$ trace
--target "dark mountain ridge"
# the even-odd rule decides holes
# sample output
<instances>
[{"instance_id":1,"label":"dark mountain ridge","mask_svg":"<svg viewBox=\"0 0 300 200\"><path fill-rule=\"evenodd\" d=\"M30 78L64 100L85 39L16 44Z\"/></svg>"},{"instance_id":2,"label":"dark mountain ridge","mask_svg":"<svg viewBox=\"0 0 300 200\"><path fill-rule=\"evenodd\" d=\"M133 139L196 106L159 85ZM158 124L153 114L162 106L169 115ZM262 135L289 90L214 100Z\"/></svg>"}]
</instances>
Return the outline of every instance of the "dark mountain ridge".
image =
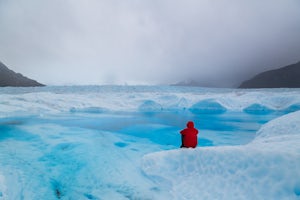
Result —
<instances>
[{"instance_id":1,"label":"dark mountain ridge","mask_svg":"<svg viewBox=\"0 0 300 200\"><path fill-rule=\"evenodd\" d=\"M259 74L255 76L251 79L243 82L239 87L240 88L300 88L300 62L296 63L288 66L273 70L266 71Z\"/></svg>"},{"instance_id":2,"label":"dark mountain ridge","mask_svg":"<svg viewBox=\"0 0 300 200\"><path fill-rule=\"evenodd\" d=\"M34 80L28 78L19 73L15 73L15 72L11 70L1 62L0 63L0 87L12 86L13 87L29 87L40 86L44 86L44 85Z\"/></svg>"}]
</instances>

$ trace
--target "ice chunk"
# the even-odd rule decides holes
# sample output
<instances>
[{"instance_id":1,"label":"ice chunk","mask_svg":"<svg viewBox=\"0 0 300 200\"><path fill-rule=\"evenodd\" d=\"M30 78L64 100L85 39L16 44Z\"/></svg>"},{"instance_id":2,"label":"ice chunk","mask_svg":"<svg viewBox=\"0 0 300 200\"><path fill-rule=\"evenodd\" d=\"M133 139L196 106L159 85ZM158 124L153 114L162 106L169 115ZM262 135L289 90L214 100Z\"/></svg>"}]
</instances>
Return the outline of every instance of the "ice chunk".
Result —
<instances>
[{"instance_id":1,"label":"ice chunk","mask_svg":"<svg viewBox=\"0 0 300 200\"><path fill-rule=\"evenodd\" d=\"M161 111L163 109L161 105L152 100L145 100L139 107L139 111L146 112L150 112Z\"/></svg>"},{"instance_id":2,"label":"ice chunk","mask_svg":"<svg viewBox=\"0 0 300 200\"><path fill-rule=\"evenodd\" d=\"M284 113L288 113L293 112L300 110L300 102L299 104L297 103L298 104L293 104L286 108L282 110Z\"/></svg>"},{"instance_id":3,"label":"ice chunk","mask_svg":"<svg viewBox=\"0 0 300 200\"><path fill-rule=\"evenodd\" d=\"M219 103L213 100L204 100L195 104L189 109L192 113L199 114L208 114L206 113L213 114L221 114L227 111L225 110L228 110Z\"/></svg>"},{"instance_id":4,"label":"ice chunk","mask_svg":"<svg viewBox=\"0 0 300 200\"><path fill-rule=\"evenodd\" d=\"M269 108L266 106L259 104L255 103L244 109L244 113L245 112L249 114L260 115L264 115L269 114L275 111L273 110L270 108Z\"/></svg>"}]
</instances>

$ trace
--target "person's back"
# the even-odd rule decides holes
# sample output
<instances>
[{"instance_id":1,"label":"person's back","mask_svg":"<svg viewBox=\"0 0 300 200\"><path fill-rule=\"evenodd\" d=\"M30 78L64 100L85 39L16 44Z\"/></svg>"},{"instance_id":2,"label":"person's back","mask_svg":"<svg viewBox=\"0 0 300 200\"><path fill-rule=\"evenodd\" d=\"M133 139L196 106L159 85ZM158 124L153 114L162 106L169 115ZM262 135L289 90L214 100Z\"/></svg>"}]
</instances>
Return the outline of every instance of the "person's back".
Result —
<instances>
[{"instance_id":1,"label":"person's back","mask_svg":"<svg viewBox=\"0 0 300 200\"><path fill-rule=\"evenodd\" d=\"M191 121L190 120L187 124L187 128L186 128L181 131L180 131L182 138L182 142L181 149L182 147L191 148L189 147L194 148L196 147L198 142L197 143L197 138L198 130L194 128L194 123Z\"/></svg>"}]
</instances>

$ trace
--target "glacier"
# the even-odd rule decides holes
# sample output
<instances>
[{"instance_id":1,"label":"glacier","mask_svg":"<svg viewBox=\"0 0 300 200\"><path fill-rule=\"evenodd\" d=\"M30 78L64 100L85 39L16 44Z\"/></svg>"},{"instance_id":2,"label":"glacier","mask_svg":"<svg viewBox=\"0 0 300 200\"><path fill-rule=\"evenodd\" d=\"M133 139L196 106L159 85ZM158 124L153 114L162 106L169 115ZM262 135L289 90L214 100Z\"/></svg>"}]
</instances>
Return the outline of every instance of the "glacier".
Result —
<instances>
[{"instance_id":1,"label":"glacier","mask_svg":"<svg viewBox=\"0 0 300 200\"><path fill-rule=\"evenodd\" d=\"M48 86L41 88L0 88L0 200L17 199L300 199L300 89L221 89L190 87L160 86ZM180 131L188 120L193 120L199 131L199 146L195 149L180 149Z\"/></svg>"}]
</instances>

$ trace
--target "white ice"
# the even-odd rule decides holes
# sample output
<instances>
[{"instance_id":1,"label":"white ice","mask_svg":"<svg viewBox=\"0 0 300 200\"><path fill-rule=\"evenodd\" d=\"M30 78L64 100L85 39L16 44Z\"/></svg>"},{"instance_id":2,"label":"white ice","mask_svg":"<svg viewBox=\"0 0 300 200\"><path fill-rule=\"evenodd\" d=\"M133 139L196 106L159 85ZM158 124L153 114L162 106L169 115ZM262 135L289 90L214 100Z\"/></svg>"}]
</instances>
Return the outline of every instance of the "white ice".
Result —
<instances>
[{"instance_id":1,"label":"white ice","mask_svg":"<svg viewBox=\"0 0 300 200\"><path fill-rule=\"evenodd\" d=\"M276 119L263 126L257 133L257 137L250 143L246 145L236 146L208 147L204 148L171 150L153 153L144 156L142 167L145 173L164 188L169 191L173 199L269 199L300 199L300 111Z\"/></svg>"},{"instance_id":2,"label":"white ice","mask_svg":"<svg viewBox=\"0 0 300 200\"><path fill-rule=\"evenodd\" d=\"M195 112L205 112L208 108L210 113L214 108L219 112L223 110L254 112L266 112L279 111L288 112L300 109L300 98L298 89L264 89L250 90L228 89L217 89L195 88L182 87L150 86L93 86L89 87L49 87L39 89L31 88L16 88L0 89L1 96L0 101L0 117L14 116L19 115L37 114L39 115L52 113L53 114L64 112L88 112L101 113L111 111L137 112L156 111L178 111L188 109Z\"/></svg>"}]
</instances>

